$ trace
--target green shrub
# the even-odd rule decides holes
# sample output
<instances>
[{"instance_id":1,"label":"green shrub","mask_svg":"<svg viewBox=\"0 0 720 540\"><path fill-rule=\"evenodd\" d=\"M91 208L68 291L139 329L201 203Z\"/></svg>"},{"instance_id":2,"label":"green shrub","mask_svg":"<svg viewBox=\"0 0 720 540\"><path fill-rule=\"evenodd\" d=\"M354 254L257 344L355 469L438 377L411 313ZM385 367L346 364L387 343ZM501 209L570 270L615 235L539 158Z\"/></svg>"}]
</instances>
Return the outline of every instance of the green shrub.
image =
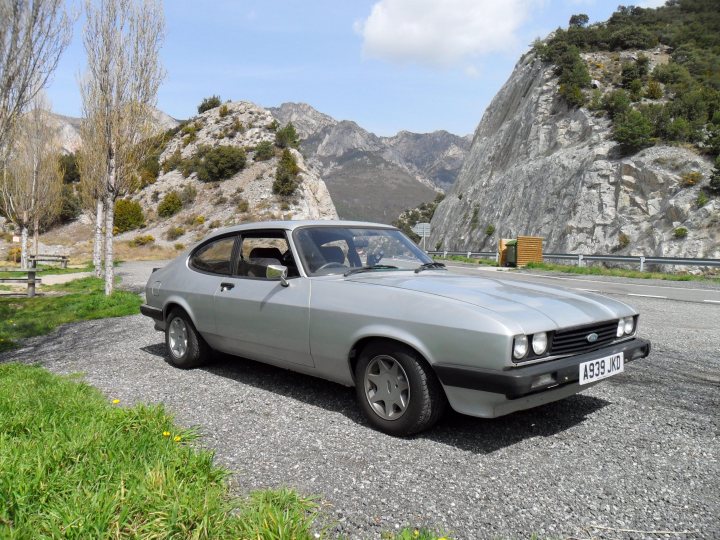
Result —
<instances>
[{"instance_id":1,"label":"green shrub","mask_svg":"<svg viewBox=\"0 0 720 540\"><path fill-rule=\"evenodd\" d=\"M271 131L275 132L278 130L279 126L279 124L276 119L273 119L271 123L267 125L267 129Z\"/></svg>"},{"instance_id":2,"label":"green shrub","mask_svg":"<svg viewBox=\"0 0 720 540\"><path fill-rule=\"evenodd\" d=\"M708 188L712 194L716 195L720 195L720 156L718 156L715 161L714 168L711 174L710 180Z\"/></svg>"},{"instance_id":3,"label":"green shrub","mask_svg":"<svg viewBox=\"0 0 720 540\"><path fill-rule=\"evenodd\" d=\"M195 201L197 194L197 190L193 185L188 183L184 185L179 194L183 207L191 204Z\"/></svg>"},{"instance_id":4,"label":"green shrub","mask_svg":"<svg viewBox=\"0 0 720 540\"><path fill-rule=\"evenodd\" d=\"M688 233L688 229L684 227L679 227L674 229L673 234L676 239L682 239L686 238Z\"/></svg>"},{"instance_id":5,"label":"green shrub","mask_svg":"<svg viewBox=\"0 0 720 540\"><path fill-rule=\"evenodd\" d=\"M181 210L183 205L181 197L177 192L173 190L165 195L158 206L158 214L160 217L167 218L173 216Z\"/></svg>"},{"instance_id":6,"label":"green shrub","mask_svg":"<svg viewBox=\"0 0 720 540\"><path fill-rule=\"evenodd\" d=\"M221 105L218 112L220 117L223 118L227 116L230 112L228 106L225 104Z\"/></svg>"},{"instance_id":7,"label":"green shrub","mask_svg":"<svg viewBox=\"0 0 720 540\"><path fill-rule=\"evenodd\" d=\"M82 206L80 198L76 195L74 185L63 184L61 191L61 195L60 210L58 218L61 223L66 223L76 219L81 214Z\"/></svg>"},{"instance_id":8,"label":"green shrub","mask_svg":"<svg viewBox=\"0 0 720 540\"><path fill-rule=\"evenodd\" d=\"M299 143L299 139L297 133L293 124L290 121L286 126L276 131L275 145L281 148L290 148L288 147L296 148Z\"/></svg>"},{"instance_id":9,"label":"green shrub","mask_svg":"<svg viewBox=\"0 0 720 540\"><path fill-rule=\"evenodd\" d=\"M21 258L22 250L20 246L11 246L8 250L6 257L6 260L10 262L19 263L21 262Z\"/></svg>"},{"instance_id":10,"label":"green shrub","mask_svg":"<svg viewBox=\"0 0 720 540\"><path fill-rule=\"evenodd\" d=\"M219 96L213 95L214 96L204 98L200 104L197 108L198 114L202 114L202 113L217 107L221 106L221 100Z\"/></svg>"},{"instance_id":11,"label":"green shrub","mask_svg":"<svg viewBox=\"0 0 720 540\"><path fill-rule=\"evenodd\" d=\"M182 243L175 243L173 247L177 250L179 251L185 249L185 245Z\"/></svg>"},{"instance_id":12,"label":"green shrub","mask_svg":"<svg viewBox=\"0 0 720 540\"><path fill-rule=\"evenodd\" d=\"M119 199L115 202L114 211L114 229L119 233L130 231L144 226L145 221L141 205L137 202L126 199Z\"/></svg>"},{"instance_id":13,"label":"green shrub","mask_svg":"<svg viewBox=\"0 0 720 540\"><path fill-rule=\"evenodd\" d=\"M705 206L709 201L709 199L707 195L702 191L700 191L697 196L696 203L697 208L701 208Z\"/></svg>"},{"instance_id":14,"label":"green shrub","mask_svg":"<svg viewBox=\"0 0 720 540\"><path fill-rule=\"evenodd\" d=\"M63 183L68 184L80 182L80 176L77 153L71 153L69 154L62 154L60 157L60 167L63 173Z\"/></svg>"},{"instance_id":15,"label":"green shrub","mask_svg":"<svg viewBox=\"0 0 720 540\"><path fill-rule=\"evenodd\" d=\"M285 197L293 195L297 188L298 183L297 179L300 170L294 157L289 149L285 148L279 161L276 171L275 179L273 183L273 193Z\"/></svg>"},{"instance_id":16,"label":"green shrub","mask_svg":"<svg viewBox=\"0 0 720 540\"><path fill-rule=\"evenodd\" d=\"M695 171L694 171L683 174L681 177L681 183L682 187L691 187L697 185L701 180L702 182L703 176L701 172Z\"/></svg>"},{"instance_id":17,"label":"green shrub","mask_svg":"<svg viewBox=\"0 0 720 540\"><path fill-rule=\"evenodd\" d=\"M185 229L181 227L177 226L172 226L167 230L165 234L165 238L169 241L173 241L179 238L185 234Z\"/></svg>"},{"instance_id":18,"label":"green shrub","mask_svg":"<svg viewBox=\"0 0 720 540\"><path fill-rule=\"evenodd\" d=\"M245 213L249 211L249 203L247 200L240 198L237 204L237 211L241 213Z\"/></svg>"},{"instance_id":19,"label":"green shrub","mask_svg":"<svg viewBox=\"0 0 720 540\"><path fill-rule=\"evenodd\" d=\"M151 235L139 235L132 239L129 243L130 247L138 247L147 245L154 244L155 238Z\"/></svg>"},{"instance_id":20,"label":"green shrub","mask_svg":"<svg viewBox=\"0 0 720 540\"><path fill-rule=\"evenodd\" d=\"M184 160L183 159L180 150L176 149L162 164L162 169L164 173L180 168Z\"/></svg>"},{"instance_id":21,"label":"green shrub","mask_svg":"<svg viewBox=\"0 0 720 540\"><path fill-rule=\"evenodd\" d=\"M213 148L203 147L197 152L193 158L191 166L191 170L196 172L198 180L205 182L210 182L222 180L229 178L244 168L246 164L246 154L244 149L231 146L218 146Z\"/></svg>"},{"instance_id":22,"label":"green shrub","mask_svg":"<svg viewBox=\"0 0 720 540\"><path fill-rule=\"evenodd\" d=\"M653 126L645 116L639 111L631 109L616 118L613 127L613 138L627 149L633 151L650 145L653 132Z\"/></svg>"},{"instance_id":23,"label":"green shrub","mask_svg":"<svg viewBox=\"0 0 720 540\"><path fill-rule=\"evenodd\" d=\"M491 224L486 227L485 232L486 236L491 236L495 233L496 229L494 225Z\"/></svg>"},{"instance_id":24,"label":"green shrub","mask_svg":"<svg viewBox=\"0 0 720 540\"><path fill-rule=\"evenodd\" d=\"M262 141L256 146L255 150L254 161L265 161L271 159L274 155L274 151L272 143L268 141Z\"/></svg>"},{"instance_id":25,"label":"green shrub","mask_svg":"<svg viewBox=\"0 0 720 540\"><path fill-rule=\"evenodd\" d=\"M571 107L581 107L586 103L586 98L579 86L575 85L569 85L563 84L560 88L559 93Z\"/></svg>"},{"instance_id":26,"label":"green shrub","mask_svg":"<svg viewBox=\"0 0 720 540\"><path fill-rule=\"evenodd\" d=\"M626 112L630 107L631 101L626 92L622 89L618 89L607 94L604 99L604 107L611 119Z\"/></svg>"},{"instance_id":27,"label":"green shrub","mask_svg":"<svg viewBox=\"0 0 720 540\"><path fill-rule=\"evenodd\" d=\"M193 221L193 225L199 226L204 224L206 220L205 216L201 215L198 215L194 217Z\"/></svg>"},{"instance_id":28,"label":"green shrub","mask_svg":"<svg viewBox=\"0 0 720 540\"><path fill-rule=\"evenodd\" d=\"M657 80L651 79L648 83L647 88L645 92L645 97L649 99L659 99L663 97L663 90L661 85Z\"/></svg>"}]
</instances>

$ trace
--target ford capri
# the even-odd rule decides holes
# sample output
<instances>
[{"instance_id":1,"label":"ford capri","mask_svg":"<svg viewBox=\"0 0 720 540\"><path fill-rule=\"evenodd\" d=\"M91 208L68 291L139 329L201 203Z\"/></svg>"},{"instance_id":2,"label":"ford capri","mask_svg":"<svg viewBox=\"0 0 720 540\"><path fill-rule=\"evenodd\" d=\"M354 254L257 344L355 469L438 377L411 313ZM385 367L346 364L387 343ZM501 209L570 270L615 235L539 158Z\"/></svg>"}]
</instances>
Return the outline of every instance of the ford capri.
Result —
<instances>
[{"instance_id":1,"label":"ford capri","mask_svg":"<svg viewBox=\"0 0 720 540\"><path fill-rule=\"evenodd\" d=\"M624 371L626 363L648 356L651 343L637 336L638 312L624 303L589 292L571 291L558 287L486 277L455 275L433 260L398 229L386 225L344 221L281 221L246 224L216 231L164 267L151 273L146 289L146 302L141 309L164 334L170 363L185 370L206 364L214 350L315 376L355 388L358 404L372 427L399 437L428 429L440 418L447 406L464 415L493 418L566 398Z\"/></svg>"}]
</instances>

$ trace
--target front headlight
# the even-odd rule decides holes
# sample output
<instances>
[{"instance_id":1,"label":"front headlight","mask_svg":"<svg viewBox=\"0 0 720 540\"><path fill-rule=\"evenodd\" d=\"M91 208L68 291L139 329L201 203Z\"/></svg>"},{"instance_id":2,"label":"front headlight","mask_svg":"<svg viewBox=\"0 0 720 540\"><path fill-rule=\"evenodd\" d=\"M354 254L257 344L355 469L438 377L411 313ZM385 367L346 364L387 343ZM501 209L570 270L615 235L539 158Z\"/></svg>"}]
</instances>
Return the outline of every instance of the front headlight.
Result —
<instances>
[{"instance_id":1,"label":"front headlight","mask_svg":"<svg viewBox=\"0 0 720 540\"><path fill-rule=\"evenodd\" d=\"M633 333L635 328L633 327L635 326L634 321L634 317L630 316L631 317L625 317L623 320L623 324L624 334L629 335Z\"/></svg>"},{"instance_id":2,"label":"front headlight","mask_svg":"<svg viewBox=\"0 0 720 540\"><path fill-rule=\"evenodd\" d=\"M541 355L545 353L547 349L548 345L547 333L543 332L540 332L533 335L532 344L533 352L537 355Z\"/></svg>"},{"instance_id":3,"label":"front headlight","mask_svg":"<svg viewBox=\"0 0 720 540\"><path fill-rule=\"evenodd\" d=\"M528 349L528 340L527 336L524 335L515 337L513 347L513 357L516 359L520 359L527 355Z\"/></svg>"}]
</instances>

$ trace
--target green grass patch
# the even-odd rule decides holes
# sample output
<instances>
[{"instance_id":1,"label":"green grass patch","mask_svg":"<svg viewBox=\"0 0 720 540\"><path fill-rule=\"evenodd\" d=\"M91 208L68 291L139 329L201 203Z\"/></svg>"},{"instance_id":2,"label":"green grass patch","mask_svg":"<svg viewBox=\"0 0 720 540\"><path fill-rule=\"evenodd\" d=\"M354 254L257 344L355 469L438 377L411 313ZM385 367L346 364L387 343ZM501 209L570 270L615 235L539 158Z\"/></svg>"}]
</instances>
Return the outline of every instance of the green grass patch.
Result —
<instances>
[{"instance_id":1,"label":"green grass patch","mask_svg":"<svg viewBox=\"0 0 720 540\"><path fill-rule=\"evenodd\" d=\"M496 259L476 258L469 258L465 256L453 255L449 255L446 257L433 256L433 260L440 261L452 261L490 266L498 266Z\"/></svg>"},{"instance_id":2,"label":"green grass patch","mask_svg":"<svg viewBox=\"0 0 720 540\"><path fill-rule=\"evenodd\" d=\"M77 321L129 315L139 313L139 307L142 302L137 294L124 291L116 291L109 297L104 295L104 282L99 278L84 278L59 285L43 287L43 290L65 293L60 296L39 296L32 298L0 298L0 351L14 348L18 339L45 334L62 324Z\"/></svg>"},{"instance_id":3,"label":"green grass patch","mask_svg":"<svg viewBox=\"0 0 720 540\"><path fill-rule=\"evenodd\" d=\"M195 432L177 428L162 406L123 407L121 403L111 403L97 390L72 378L54 375L39 367L0 363L0 538L193 538L314 539L311 529L317 514L317 504L286 489L258 492L243 500L229 498L226 480L228 472L214 466L212 452L194 449Z\"/></svg>"},{"instance_id":4,"label":"green grass patch","mask_svg":"<svg viewBox=\"0 0 720 540\"><path fill-rule=\"evenodd\" d=\"M94 272L94 266L90 264L79 268L62 268L55 266L47 266L41 265L37 267L37 276L48 275L54 275L69 274L83 272ZM4 278L27 277L27 271L12 270L7 271L0 271L0 278Z\"/></svg>"},{"instance_id":5,"label":"green grass patch","mask_svg":"<svg viewBox=\"0 0 720 540\"><path fill-rule=\"evenodd\" d=\"M528 269L555 271L574 274L611 276L644 279L654 279L674 281L703 281L716 283L720 283L720 277L714 277L698 276L687 274L677 274L654 272L642 272L638 270L630 270L614 268L606 268L599 266L575 266L545 263L537 263L531 262L525 267Z\"/></svg>"}]
</instances>

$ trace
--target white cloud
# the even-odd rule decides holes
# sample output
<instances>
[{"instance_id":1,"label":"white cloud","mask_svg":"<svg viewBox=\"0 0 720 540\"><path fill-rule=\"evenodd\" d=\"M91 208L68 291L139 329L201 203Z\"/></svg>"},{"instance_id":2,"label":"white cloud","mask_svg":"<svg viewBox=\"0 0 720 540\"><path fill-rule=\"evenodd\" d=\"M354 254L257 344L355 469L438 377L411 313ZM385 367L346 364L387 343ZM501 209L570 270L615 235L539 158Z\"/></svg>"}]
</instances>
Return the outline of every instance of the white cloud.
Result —
<instances>
[{"instance_id":1,"label":"white cloud","mask_svg":"<svg viewBox=\"0 0 720 540\"><path fill-rule=\"evenodd\" d=\"M636 4L637 6L645 8L652 8L659 7L665 5L666 1L667 0L642 0Z\"/></svg>"},{"instance_id":2,"label":"white cloud","mask_svg":"<svg viewBox=\"0 0 720 540\"><path fill-rule=\"evenodd\" d=\"M363 54L368 57L383 59L399 63L410 62L434 66L452 66L482 55L513 50L518 44L517 30L526 20L533 6L542 4L542 0L379 0L373 7L368 18L355 24L355 29L363 38Z\"/></svg>"}]
</instances>

